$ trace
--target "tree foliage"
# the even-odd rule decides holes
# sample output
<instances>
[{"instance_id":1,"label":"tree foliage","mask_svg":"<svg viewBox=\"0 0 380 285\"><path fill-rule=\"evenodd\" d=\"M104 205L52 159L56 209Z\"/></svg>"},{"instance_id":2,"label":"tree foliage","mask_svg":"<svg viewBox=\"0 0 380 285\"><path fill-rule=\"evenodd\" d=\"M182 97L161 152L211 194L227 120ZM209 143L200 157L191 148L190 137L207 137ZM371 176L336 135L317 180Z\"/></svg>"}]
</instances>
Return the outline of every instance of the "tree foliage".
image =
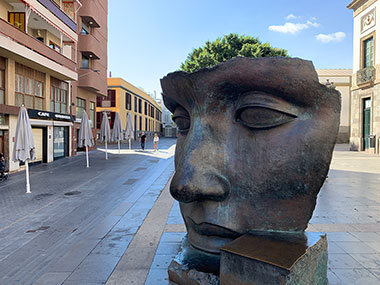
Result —
<instances>
[{"instance_id":1,"label":"tree foliage","mask_svg":"<svg viewBox=\"0 0 380 285\"><path fill-rule=\"evenodd\" d=\"M189 72L193 72L206 67L211 67L219 63L237 56L252 57L252 58L263 57L283 56L288 57L287 51L283 49L271 47L269 43L261 43L258 38L243 35L239 36L238 34L230 33L232 34L226 35L222 38L217 38L214 42L207 41L203 47L195 48L187 57L184 63L181 64L181 70Z\"/></svg>"}]
</instances>

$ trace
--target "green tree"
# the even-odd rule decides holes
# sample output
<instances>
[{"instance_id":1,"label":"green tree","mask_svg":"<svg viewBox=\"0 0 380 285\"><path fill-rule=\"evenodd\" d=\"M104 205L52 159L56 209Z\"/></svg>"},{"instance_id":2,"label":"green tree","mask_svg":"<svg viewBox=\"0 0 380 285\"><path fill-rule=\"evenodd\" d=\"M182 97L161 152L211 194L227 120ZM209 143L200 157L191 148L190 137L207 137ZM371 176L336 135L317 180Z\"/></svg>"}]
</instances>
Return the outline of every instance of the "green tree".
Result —
<instances>
[{"instance_id":1,"label":"green tree","mask_svg":"<svg viewBox=\"0 0 380 285\"><path fill-rule=\"evenodd\" d=\"M211 67L219 63L237 56L251 57L253 58L262 57L283 56L288 57L287 51L283 49L271 47L269 43L263 43L258 40L258 38L243 35L239 36L238 34L230 33L232 34L226 35L222 38L217 38L214 42L207 41L203 47L195 48L187 57L184 63L181 64L181 70L189 72L193 72L206 67Z\"/></svg>"}]
</instances>

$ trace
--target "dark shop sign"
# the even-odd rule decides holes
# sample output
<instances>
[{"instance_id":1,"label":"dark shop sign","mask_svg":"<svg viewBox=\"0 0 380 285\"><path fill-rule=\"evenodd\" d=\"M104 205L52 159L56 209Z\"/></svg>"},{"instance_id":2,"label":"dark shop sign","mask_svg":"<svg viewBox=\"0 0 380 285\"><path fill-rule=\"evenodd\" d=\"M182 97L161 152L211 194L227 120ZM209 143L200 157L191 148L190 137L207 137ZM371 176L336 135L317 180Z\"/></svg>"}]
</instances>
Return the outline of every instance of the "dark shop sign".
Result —
<instances>
[{"instance_id":1,"label":"dark shop sign","mask_svg":"<svg viewBox=\"0 0 380 285\"><path fill-rule=\"evenodd\" d=\"M53 120L68 121L72 121L72 116L65 114L58 113L45 111L32 109L29 109L28 112L30 118L44 119Z\"/></svg>"}]
</instances>

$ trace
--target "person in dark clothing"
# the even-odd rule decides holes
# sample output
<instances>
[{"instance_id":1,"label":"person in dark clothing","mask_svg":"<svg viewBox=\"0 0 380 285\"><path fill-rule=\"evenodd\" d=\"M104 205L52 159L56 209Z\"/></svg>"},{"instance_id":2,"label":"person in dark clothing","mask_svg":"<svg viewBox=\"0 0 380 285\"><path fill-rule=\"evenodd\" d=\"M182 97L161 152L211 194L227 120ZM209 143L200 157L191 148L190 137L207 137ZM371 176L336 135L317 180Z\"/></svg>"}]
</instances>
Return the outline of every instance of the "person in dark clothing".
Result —
<instances>
[{"instance_id":1,"label":"person in dark clothing","mask_svg":"<svg viewBox=\"0 0 380 285\"><path fill-rule=\"evenodd\" d=\"M145 146L146 136L144 132L142 132L142 134L140 138L141 146L142 150L144 150Z\"/></svg>"}]
</instances>

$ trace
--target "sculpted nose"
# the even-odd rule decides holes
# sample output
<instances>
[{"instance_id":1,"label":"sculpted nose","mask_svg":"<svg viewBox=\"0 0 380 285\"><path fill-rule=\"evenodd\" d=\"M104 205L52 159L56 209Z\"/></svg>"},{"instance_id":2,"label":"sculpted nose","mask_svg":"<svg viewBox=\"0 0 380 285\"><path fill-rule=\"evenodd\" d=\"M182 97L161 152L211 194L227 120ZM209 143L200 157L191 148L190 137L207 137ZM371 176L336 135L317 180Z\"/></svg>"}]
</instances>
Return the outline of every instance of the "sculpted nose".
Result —
<instances>
[{"instance_id":1,"label":"sculpted nose","mask_svg":"<svg viewBox=\"0 0 380 285\"><path fill-rule=\"evenodd\" d=\"M226 199L230 191L230 184L227 179L220 175L211 173L202 174L196 173L182 173L176 172L176 173L172 180L170 187L170 191L172 196L177 200L184 203L188 203L196 201L205 200L222 201Z\"/></svg>"}]
</instances>

